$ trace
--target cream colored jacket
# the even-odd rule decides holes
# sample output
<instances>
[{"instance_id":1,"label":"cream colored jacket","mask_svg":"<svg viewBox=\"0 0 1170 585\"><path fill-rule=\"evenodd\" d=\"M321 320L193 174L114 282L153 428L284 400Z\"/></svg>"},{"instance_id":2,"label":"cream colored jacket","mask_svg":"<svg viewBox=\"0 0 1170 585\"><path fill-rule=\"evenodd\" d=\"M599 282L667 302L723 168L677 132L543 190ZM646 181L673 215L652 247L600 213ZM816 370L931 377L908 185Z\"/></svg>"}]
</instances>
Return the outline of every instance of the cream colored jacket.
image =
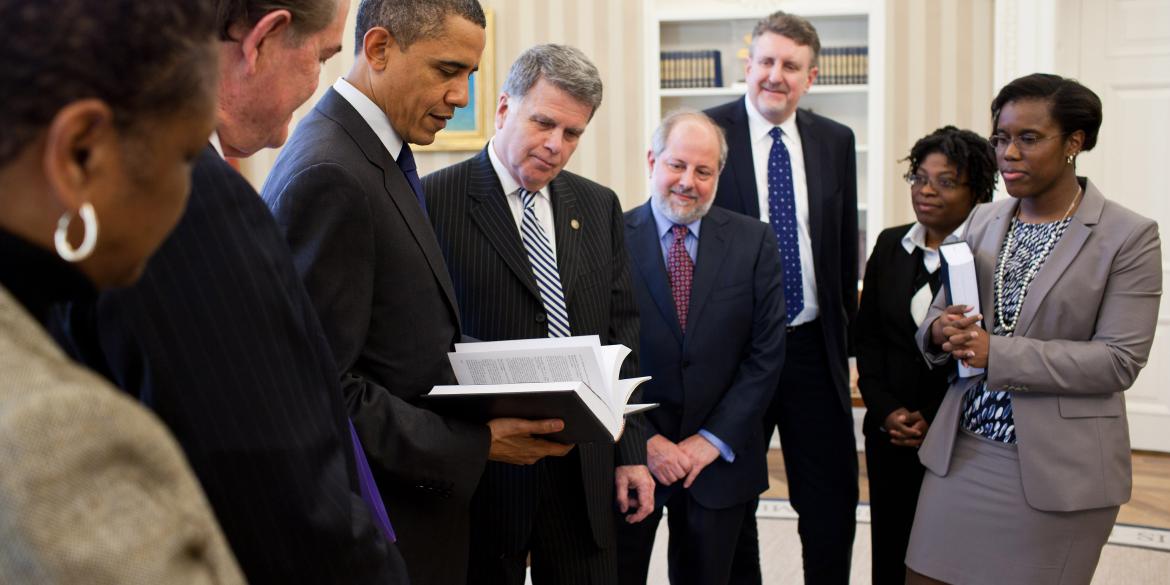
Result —
<instances>
[{"instance_id":1,"label":"cream colored jacket","mask_svg":"<svg viewBox=\"0 0 1170 585\"><path fill-rule=\"evenodd\" d=\"M41 327L5 289L0 286L0 584L237 584L245 582L204 496L176 442L154 416L94 374L69 360Z\"/></svg>"}]
</instances>

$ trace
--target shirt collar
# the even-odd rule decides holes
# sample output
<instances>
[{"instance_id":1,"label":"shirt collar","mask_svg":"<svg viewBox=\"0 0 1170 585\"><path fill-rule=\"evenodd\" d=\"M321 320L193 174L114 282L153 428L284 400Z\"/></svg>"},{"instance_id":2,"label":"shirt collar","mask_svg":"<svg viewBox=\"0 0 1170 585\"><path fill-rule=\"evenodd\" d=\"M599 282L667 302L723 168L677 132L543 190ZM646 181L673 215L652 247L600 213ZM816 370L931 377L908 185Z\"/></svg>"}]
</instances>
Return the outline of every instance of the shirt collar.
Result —
<instances>
[{"instance_id":1,"label":"shirt collar","mask_svg":"<svg viewBox=\"0 0 1170 585\"><path fill-rule=\"evenodd\" d=\"M402 138L395 132L385 112L368 97L345 79L340 77L332 88L350 103L375 133L390 155L396 162L404 143Z\"/></svg>"},{"instance_id":2,"label":"shirt collar","mask_svg":"<svg viewBox=\"0 0 1170 585\"><path fill-rule=\"evenodd\" d=\"M926 235L926 227L916 221L911 228L903 237L901 243L906 252L912 254L917 247L927 251L927 248L925 239ZM945 244L961 241L964 236L967 220L964 220L964 222L950 234L944 238L942 243Z\"/></svg>"},{"instance_id":3,"label":"shirt collar","mask_svg":"<svg viewBox=\"0 0 1170 585\"><path fill-rule=\"evenodd\" d=\"M768 135L773 127L777 126L766 119L755 107L746 94L744 98L748 116L749 136L753 144L765 138L771 139ZM778 125L782 130L796 145L800 145L800 136L796 121L795 111L790 117Z\"/></svg>"},{"instance_id":4,"label":"shirt collar","mask_svg":"<svg viewBox=\"0 0 1170 585\"><path fill-rule=\"evenodd\" d=\"M518 191L521 187L517 180L513 178L510 171L499 157L494 147L494 136L489 142L487 146L488 155L493 168L501 184L505 195L509 195ZM548 199L548 185L537 192L537 196L542 196Z\"/></svg>"},{"instance_id":5,"label":"shirt collar","mask_svg":"<svg viewBox=\"0 0 1170 585\"><path fill-rule=\"evenodd\" d=\"M223 148L217 131L214 130L209 138L210 143L220 157L221 158L226 158L224 154Z\"/></svg>"},{"instance_id":6,"label":"shirt collar","mask_svg":"<svg viewBox=\"0 0 1170 585\"><path fill-rule=\"evenodd\" d=\"M650 205L656 225L659 240L665 237L667 233L671 231L675 223L663 215L652 201ZM702 218L700 218L686 225L689 231L697 239L699 235Z\"/></svg>"}]
</instances>

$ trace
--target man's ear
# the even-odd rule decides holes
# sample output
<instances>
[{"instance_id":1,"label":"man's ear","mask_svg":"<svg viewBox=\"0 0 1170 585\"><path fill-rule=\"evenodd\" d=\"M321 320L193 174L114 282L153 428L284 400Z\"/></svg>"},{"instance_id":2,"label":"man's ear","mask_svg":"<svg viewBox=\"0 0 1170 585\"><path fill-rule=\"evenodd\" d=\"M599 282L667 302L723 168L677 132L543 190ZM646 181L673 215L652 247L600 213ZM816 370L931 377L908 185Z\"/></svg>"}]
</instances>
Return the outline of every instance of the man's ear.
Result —
<instances>
[{"instance_id":1,"label":"man's ear","mask_svg":"<svg viewBox=\"0 0 1170 585\"><path fill-rule=\"evenodd\" d=\"M810 68L809 73L807 87L809 90L814 85L817 78L819 74L819 66L814 66Z\"/></svg>"},{"instance_id":2,"label":"man's ear","mask_svg":"<svg viewBox=\"0 0 1170 585\"><path fill-rule=\"evenodd\" d=\"M495 126L497 130L502 129L508 113L509 103L509 96L505 93L501 93L498 99L497 108L495 116Z\"/></svg>"},{"instance_id":3,"label":"man's ear","mask_svg":"<svg viewBox=\"0 0 1170 585\"><path fill-rule=\"evenodd\" d=\"M364 34L361 50L367 62L373 70L381 72L386 69L388 61L388 51L398 46L393 36L388 30L382 27L373 27Z\"/></svg>"},{"instance_id":4,"label":"man's ear","mask_svg":"<svg viewBox=\"0 0 1170 585\"><path fill-rule=\"evenodd\" d=\"M273 10L260 19L251 29L247 30L240 41L242 54L248 69L248 73L255 73L259 59L259 53L267 44L273 42L279 37L287 32L291 26L292 16L288 10Z\"/></svg>"},{"instance_id":5,"label":"man's ear","mask_svg":"<svg viewBox=\"0 0 1170 585\"><path fill-rule=\"evenodd\" d=\"M647 154L647 160L648 164L649 176L653 176L654 167L656 160L653 149L648 149Z\"/></svg>"},{"instance_id":6,"label":"man's ear","mask_svg":"<svg viewBox=\"0 0 1170 585\"><path fill-rule=\"evenodd\" d=\"M99 181L109 178L112 173L119 172L110 165L122 156L119 136L113 124L113 112L105 102L97 99L85 99L71 103L59 110L47 127L43 159L43 170L52 193L63 209L75 211L83 204L90 201Z\"/></svg>"}]
</instances>

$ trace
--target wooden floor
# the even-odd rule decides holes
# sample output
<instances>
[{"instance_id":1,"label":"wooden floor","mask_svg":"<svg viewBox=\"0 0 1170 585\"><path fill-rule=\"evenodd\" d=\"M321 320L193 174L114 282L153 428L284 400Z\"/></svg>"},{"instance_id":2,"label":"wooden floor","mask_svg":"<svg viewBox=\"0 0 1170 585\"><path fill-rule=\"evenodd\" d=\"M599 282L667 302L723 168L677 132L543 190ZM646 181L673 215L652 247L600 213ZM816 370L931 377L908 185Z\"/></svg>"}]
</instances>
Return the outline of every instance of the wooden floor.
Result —
<instances>
[{"instance_id":1,"label":"wooden floor","mask_svg":"<svg viewBox=\"0 0 1170 585\"><path fill-rule=\"evenodd\" d=\"M1141 452L1134 452L1133 457L1134 481L1132 500L1127 504L1122 506L1117 523L1140 525L1170 529L1170 454ZM770 482L771 488L762 496L769 498L788 498L788 492L784 470L783 457L778 449L771 449L768 454ZM859 452L860 484L860 497L863 502L868 501L868 485L864 455Z\"/></svg>"}]
</instances>

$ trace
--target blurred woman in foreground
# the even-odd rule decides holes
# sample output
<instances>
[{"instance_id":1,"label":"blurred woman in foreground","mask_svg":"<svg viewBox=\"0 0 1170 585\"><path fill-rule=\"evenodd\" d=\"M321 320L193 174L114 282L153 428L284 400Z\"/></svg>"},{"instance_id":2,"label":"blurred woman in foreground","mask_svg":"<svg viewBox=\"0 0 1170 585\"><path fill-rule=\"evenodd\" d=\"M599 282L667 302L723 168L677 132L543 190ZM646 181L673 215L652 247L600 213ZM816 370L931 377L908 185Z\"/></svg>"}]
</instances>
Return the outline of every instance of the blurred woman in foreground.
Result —
<instances>
[{"instance_id":1,"label":"blurred woman in foreground","mask_svg":"<svg viewBox=\"0 0 1170 585\"><path fill-rule=\"evenodd\" d=\"M54 303L95 296L97 289L133 283L183 212L189 185L190 163L206 144L214 119L216 62L211 4L181 0L0 0L0 165L0 470L0 583L242 583L240 573L198 485L173 439L153 416L92 373L71 362L40 327Z\"/></svg>"}]
</instances>

